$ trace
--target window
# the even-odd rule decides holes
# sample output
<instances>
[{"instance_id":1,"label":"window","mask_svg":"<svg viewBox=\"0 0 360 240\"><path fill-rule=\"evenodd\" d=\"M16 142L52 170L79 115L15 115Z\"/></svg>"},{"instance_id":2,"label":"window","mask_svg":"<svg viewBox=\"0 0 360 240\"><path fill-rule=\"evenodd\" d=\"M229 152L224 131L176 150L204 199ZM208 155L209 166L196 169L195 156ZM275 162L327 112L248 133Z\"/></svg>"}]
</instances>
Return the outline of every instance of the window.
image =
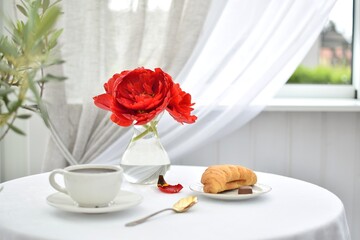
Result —
<instances>
[{"instance_id":1,"label":"window","mask_svg":"<svg viewBox=\"0 0 360 240\"><path fill-rule=\"evenodd\" d=\"M300 65L295 71L279 94L278 97L296 97L329 98L356 98L357 81L355 79L358 70L353 68L356 56L354 49L359 47L352 44L359 42L359 10L354 10L359 8L359 1L355 0L343 0L336 2L329 16L329 19L318 38Z\"/></svg>"}]
</instances>

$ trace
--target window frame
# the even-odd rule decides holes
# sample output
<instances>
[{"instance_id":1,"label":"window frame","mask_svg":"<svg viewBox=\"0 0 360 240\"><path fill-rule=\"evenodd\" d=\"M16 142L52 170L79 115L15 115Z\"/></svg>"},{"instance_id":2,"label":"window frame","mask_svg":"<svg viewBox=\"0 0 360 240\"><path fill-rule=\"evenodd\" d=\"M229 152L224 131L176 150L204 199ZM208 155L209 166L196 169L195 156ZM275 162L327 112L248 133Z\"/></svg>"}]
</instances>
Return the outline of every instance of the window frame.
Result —
<instances>
[{"instance_id":1,"label":"window frame","mask_svg":"<svg viewBox=\"0 0 360 240\"><path fill-rule=\"evenodd\" d=\"M353 25L352 48L352 64L351 62L352 71L351 75L352 81L352 85L337 85L315 84L285 84L280 90L275 97L276 98L284 99L289 98L301 98L308 99L312 98L317 99L355 99L360 100L358 92L360 88L360 68L355 66L360 66L359 52L360 46L360 0L353 0Z\"/></svg>"}]
</instances>

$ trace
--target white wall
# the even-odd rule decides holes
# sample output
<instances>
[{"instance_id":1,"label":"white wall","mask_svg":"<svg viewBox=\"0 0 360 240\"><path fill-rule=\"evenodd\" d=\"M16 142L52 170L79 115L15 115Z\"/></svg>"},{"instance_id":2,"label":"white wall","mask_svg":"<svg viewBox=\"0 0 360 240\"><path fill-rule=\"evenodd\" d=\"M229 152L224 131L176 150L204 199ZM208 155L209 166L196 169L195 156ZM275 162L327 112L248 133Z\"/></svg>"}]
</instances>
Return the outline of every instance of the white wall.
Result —
<instances>
[{"instance_id":1,"label":"white wall","mask_svg":"<svg viewBox=\"0 0 360 240\"><path fill-rule=\"evenodd\" d=\"M258 171L274 173L301 179L324 187L336 194L344 203L353 240L360 239L360 179L360 113L346 112L263 112L259 116L239 130L220 140L188 154L181 159L181 164L194 165L207 165L221 163L232 163L245 165ZM27 138L9 135L4 142L0 142L0 176L2 181L40 172L42 159L48 138L48 132L43 126L40 118L35 116L30 121L30 126L23 122L23 126L28 134Z\"/></svg>"},{"instance_id":2,"label":"white wall","mask_svg":"<svg viewBox=\"0 0 360 240\"><path fill-rule=\"evenodd\" d=\"M41 118L38 115L34 114L29 120L16 120L15 125L26 132L26 136L19 135L11 131L6 136L4 140L0 142L0 182L28 175L35 174L41 172L41 166L44 158L46 146L50 135Z\"/></svg>"},{"instance_id":3,"label":"white wall","mask_svg":"<svg viewBox=\"0 0 360 240\"><path fill-rule=\"evenodd\" d=\"M212 144L203 147L183 157L182 164L195 165L205 165L221 163L231 163L242 164L258 171L274 173L301 179L321 186L335 193L344 203L353 240L360 239L360 119L360 113L342 112L263 112L259 116L239 130L225 138Z\"/></svg>"}]
</instances>

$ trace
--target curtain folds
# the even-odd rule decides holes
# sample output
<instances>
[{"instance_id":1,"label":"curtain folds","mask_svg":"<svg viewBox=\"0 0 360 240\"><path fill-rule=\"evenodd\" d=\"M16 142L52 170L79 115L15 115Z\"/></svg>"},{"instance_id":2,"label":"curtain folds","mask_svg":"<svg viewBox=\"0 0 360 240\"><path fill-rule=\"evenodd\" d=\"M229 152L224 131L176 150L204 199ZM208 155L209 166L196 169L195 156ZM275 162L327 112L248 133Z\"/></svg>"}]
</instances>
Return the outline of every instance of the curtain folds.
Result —
<instances>
[{"instance_id":1,"label":"curtain folds","mask_svg":"<svg viewBox=\"0 0 360 240\"><path fill-rule=\"evenodd\" d=\"M170 156L173 163L180 161L182 154L198 147L225 136L243 125L259 113L287 80L306 54L318 36L327 20L328 15L335 1L290 1L286 0L266 1L261 0L253 1L231 1L222 4L217 1L213 1L206 20L203 33L200 37L193 53L176 80L181 83L184 90L191 93L195 102L196 113L198 120L195 124L183 126L178 124L169 118L161 123L159 130L162 141ZM112 157L115 161L121 157L121 152L117 153L110 147L97 159L101 160L102 156ZM121 146L126 145L126 140L119 139L114 145Z\"/></svg>"},{"instance_id":2,"label":"curtain folds","mask_svg":"<svg viewBox=\"0 0 360 240\"><path fill-rule=\"evenodd\" d=\"M180 162L182 154L195 148L225 136L240 127L259 113L285 82L306 54L318 36L335 1L321 0L317 1L307 0L292 1L288 0L224 1L173 1L167 14L148 12L151 1L139 1L139 14L124 11L119 7L115 13L99 2L82 0L71 3L66 0L65 23L64 55L68 61L65 67L65 75L76 84L66 91L70 99L78 94L85 97L81 113L73 126L68 143L70 150L79 163L118 163L131 135L128 131L111 123L101 110L96 109L88 99L102 91L101 85L115 72L140 66L149 68L160 67L171 74L184 90L192 95L198 120L194 125L181 125L165 114L159 124L159 131L162 141L170 156L172 163ZM50 169L60 163L64 163L64 159L55 159L50 147L49 153L52 158L46 158L45 169ZM78 4L88 5L83 13L74 13L74 8ZM80 30L71 24L76 20L85 21ZM75 114L69 113L68 119L73 118ZM159 35L152 36L154 30ZM65 120L58 128L63 124L69 126ZM161 25L165 20L167 24Z\"/></svg>"},{"instance_id":3,"label":"curtain folds","mask_svg":"<svg viewBox=\"0 0 360 240\"><path fill-rule=\"evenodd\" d=\"M92 1L84 0L62 1L64 13L61 24L64 28L61 45L61 54L66 62L63 66L63 74L69 78L64 84L54 84L47 86L47 93L45 97L54 128L52 133L62 139L59 145L64 145L68 151L68 155L58 149L59 141L50 141L43 166L44 171L74 163L71 159L80 164L91 162L118 139L124 141L130 139L129 131L112 123L104 111L94 107L92 97L104 91L102 86L113 74L127 69L131 69L141 66L148 68L160 67L175 78L178 74L192 52L202 29L211 2L204 0L191 2L186 0L166 1L141 0L137 1L125 0ZM115 152L121 152L122 147L115 146ZM110 160L107 158L101 157L102 162ZM77 107L75 103L79 103L81 107ZM66 159L62 156L71 156Z\"/></svg>"},{"instance_id":4,"label":"curtain folds","mask_svg":"<svg viewBox=\"0 0 360 240\"><path fill-rule=\"evenodd\" d=\"M165 135L162 139L173 158L177 159L186 151L204 144L210 139L215 140L227 134L232 132L260 112L266 104L287 80L306 54L318 36L335 1L272 1L256 1L252 3L241 1L229 1L207 43L187 76L184 77L184 89L198 89L194 94L194 98L199 100L199 122L184 129L179 126L167 126L171 130L160 134ZM190 79L203 79L200 83ZM213 61L209 60L212 56L218 56ZM233 30L241 28L240 33Z\"/></svg>"}]
</instances>

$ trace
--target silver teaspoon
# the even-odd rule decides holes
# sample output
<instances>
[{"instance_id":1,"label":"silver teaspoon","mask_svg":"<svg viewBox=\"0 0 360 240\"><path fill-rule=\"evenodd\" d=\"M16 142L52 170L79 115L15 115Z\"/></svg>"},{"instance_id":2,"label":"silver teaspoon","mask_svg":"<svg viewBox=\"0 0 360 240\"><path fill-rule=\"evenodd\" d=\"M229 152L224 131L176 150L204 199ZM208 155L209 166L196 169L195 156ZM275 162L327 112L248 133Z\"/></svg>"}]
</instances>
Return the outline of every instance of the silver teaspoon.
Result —
<instances>
[{"instance_id":1,"label":"silver teaspoon","mask_svg":"<svg viewBox=\"0 0 360 240\"><path fill-rule=\"evenodd\" d=\"M183 198L178 201L174 204L172 208L166 208L159 211L153 213L143 218L130 222L125 224L125 226L129 227L130 226L134 226L144 222L148 219L162 212L170 210L174 211L176 213L181 213L186 211L190 208L197 203L197 197L195 196L188 196L190 197Z\"/></svg>"}]
</instances>

